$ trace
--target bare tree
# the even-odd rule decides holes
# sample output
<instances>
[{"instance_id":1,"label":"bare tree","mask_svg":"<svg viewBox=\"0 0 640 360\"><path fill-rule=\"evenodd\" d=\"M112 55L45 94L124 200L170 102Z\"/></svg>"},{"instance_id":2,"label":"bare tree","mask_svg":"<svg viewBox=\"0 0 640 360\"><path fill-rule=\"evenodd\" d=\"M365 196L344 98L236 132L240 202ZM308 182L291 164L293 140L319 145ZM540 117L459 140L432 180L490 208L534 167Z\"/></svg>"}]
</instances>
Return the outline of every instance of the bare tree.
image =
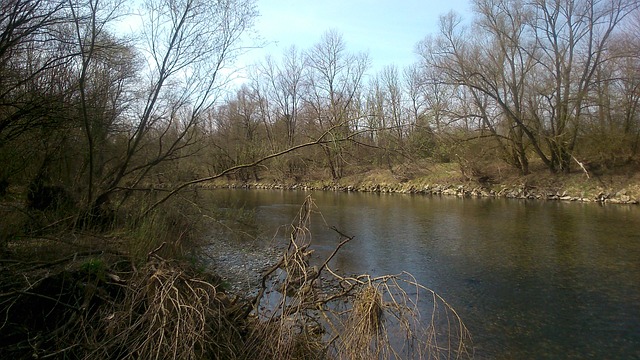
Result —
<instances>
[{"instance_id":1,"label":"bare tree","mask_svg":"<svg viewBox=\"0 0 640 360\"><path fill-rule=\"evenodd\" d=\"M305 59L307 84L306 88L305 103L312 108L317 125L321 132L332 127L333 131L330 136L340 139L348 136L350 129L351 121L349 112L355 101L363 82L363 77L369 65L368 55L362 54L352 54L347 52L345 43L341 35L335 31L328 31L322 37L319 43L307 52ZM323 144L323 150L326 156L327 164L334 179L338 179L343 176L344 164L343 150L339 142L331 144Z\"/></svg>"},{"instance_id":2,"label":"bare tree","mask_svg":"<svg viewBox=\"0 0 640 360\"><path fill-rule=\"evenodd\" d=\"M200 0L150 0L145 2L143 12L143 37L146 42L142 49L143 56L146 60L146 68L142 70L142 87L138 92L144 95L136 106L136 112L126 144L126 149L117 162L106 175L104 185L93 203L93 208L97 209L105 204L114 193L123 192L122 201L143 182L157 165L187 156L199 133L196 129L207 110L211 109L220 95L226 80L224 69L242 50L240 42L247 29L251 28L256 12L253 0L223 0L213 3Z\"/></svg>"},{"instance_id":3,"label":"bare tree","mask_svg":"<svg viewBox=\"0 0 640 360\"><path fill-rule=\"evenodd\" d=\"M390 120L391 129L395 136L400 147L402 147L405 133L406 133L406 120L407 116L404 112L403 95L403 87L402 89L399 73L397 67L390 65L383 68L381 75L381 79L383 84L386 95L386 103L384 107Z\"/></svg>"},{"instance_id":4,"label":"bare tree","mask_svg":"<svg viewBox=\"0 0 640 360\"><path fill-rule=\"evenodd\" d=\"M113 1L103 0L70 1L68 7L71 18L75 39L74 43L77 47L79 74L77 78L77 87L79 94L79 116L82 122L87 145L86 153L87 157L86 204L90 207L94 199L94 177L96 173L96 167L104 168L104 157L100 164L96 164L96 155L104 153L95 150L98 145L103 145L120 111L120 102L124 88L125 81L134 75L133 53L124 43L120 42L108 33L107 26L118 18L123 3L119 0Z\"/></svg>"},{"instance_id":5,"label":"bare tree","mask_svg":"<svg viewBox=\"0 0 640 360\"><path fill-rule=\"evenodd\" d=\"M635 2L621 0L612 2L579 0L525 2L505 0L478 0L474 2L477 16L473 35L463 28L459 17L451 14L442 18L441 35L433 41L424 43L421 51L427 65L442 73L442 82L466 87L487 96L499 111L480 116L496 138L503 139L511 152L510 161L524 174L528 173L528 146L551 171L568 171L577 139L588 94L595 86L594 71L608 59L603 56L614 30L629 13L638 6Z\"/></svg>"},{"instance_id":6,"label":"bare tree","mask_svg":"<svg viewBox=\"0 0 640 360\"><path fill-rule=\"evenodd\" d=\"M425 93L428 86L427 84L436 84L437 82L429 80L428 76L425 75L418 64L414 64L404 69L403 74L403 78L408 98L409 98L410 126L411 132L415 131L422 126L429 127L425 122L425 113L427 109L427 102L431 99ZM434 118L436 129L440 130L440 125L439 116Z\"/></svg>"},{"instance_id":7,"label":"bare tree","mask_svg":"<svg viewBox=\"0 0 640 360\"><path fill-rule=\"evenodd\" d=\"M293 45L286 50L278 60L269 56L255 67L251 85L258 102L263 123L270 145L271 151L276 151L293 146L301 140L299 119L302 105L303 68L303 57L301 52ZM299 157L288 157L276 161L275 170L286 176L298 176L306 170L305 162Z\"/></svg>"},{"instance_id":8,"label":"bare tree","mask_svg":"<svg viewBox=\"0 0 640 360\"><path fill-rule=\"evenodd\" d=\"M44 109L48 107L48 102L43 93L43 89L35 89L37 83L44 87L42 77L46 78L48 71L64 65L69 61L69 54L58 50L61 39L59 32L61 24L65 23L65 1L41 0L5 0L0 3L0 148L42 123L52 121L43 115Z\"/></svg>"},{"instance_id":9,"label":"bare tree","mask_svg":"<svg viewBox=\"0 0 640 360\"><path fill-rule=\"evenodd\" d=\"M550 154L548 160L541 156L552 170L568 170L577 139L588 93L593 89L596 69L606 61L605 52L609 45L613 33L625 17L638 7L637 2L625 0L607 1L566 1L551 2L540 0L533 4L536 12L536 20L533 24L536 36L536 42L541 49L539 63L541 70L538 74L538 79L536 88L540 100L537 104L544 104L545 112L536 111L531 114L539 124L543 124L546 133L543 139L547 143Z\"/></svg>"}]
</instances>

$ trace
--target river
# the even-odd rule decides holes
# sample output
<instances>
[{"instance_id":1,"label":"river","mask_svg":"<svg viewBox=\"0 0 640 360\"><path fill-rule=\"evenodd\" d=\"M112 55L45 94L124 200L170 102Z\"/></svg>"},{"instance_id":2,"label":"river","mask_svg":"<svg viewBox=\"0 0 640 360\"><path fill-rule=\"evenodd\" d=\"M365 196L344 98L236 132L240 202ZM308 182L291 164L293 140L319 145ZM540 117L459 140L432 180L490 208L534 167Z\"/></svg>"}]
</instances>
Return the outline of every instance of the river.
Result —
<instances>
[{"instance_id":1,"label":"river","mask_svg":"<svg viewBox=\"0 0 640 360\"><path fill-rule=\"evenodd\" d=\"M630 205L610 205L501 199L477 199L413 195L263 190L214 190L207 195L214 205L241 206L254 211L255 221L260 224L263 236L275 233L278 227L292 222L306 196L311 195L327 224L355 237L336 257L332 265L345 274L368 272L373 275L394 274L404 271L412 273L420 283L434 290L448 301L459 313L472 335L475 359L640 359L640 207ZM317 213L312 221L313 244L319 257L328 254L337 243L336 234L325 226Z\"/></svg>"}]
</instances>

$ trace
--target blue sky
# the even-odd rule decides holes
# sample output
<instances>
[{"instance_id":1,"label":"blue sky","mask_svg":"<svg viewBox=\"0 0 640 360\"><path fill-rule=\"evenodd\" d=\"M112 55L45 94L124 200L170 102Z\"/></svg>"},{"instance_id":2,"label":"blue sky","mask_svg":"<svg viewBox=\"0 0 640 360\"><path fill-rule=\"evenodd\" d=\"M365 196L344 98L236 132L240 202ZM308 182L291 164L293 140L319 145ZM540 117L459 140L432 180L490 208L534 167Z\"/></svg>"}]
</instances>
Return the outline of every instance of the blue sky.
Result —
<instances>
[{"instance_id":1,"label":"blue sky","mask_svg":"<svg viewBox=\"0 0 640 360\"><path fill-rule=\"evenodd\" d=\"M265 48L249 53L245 61L249 62L253 59L261 60L268 52L278 59L283 51L294 44L301 50L305 50L317 43L325 31L333 29L342 34L349 50L353 52L368 52L372 65L370 72L375 72L387 65L394 64L401 68L417 60L414 50L415 44L429 34L436 34L438 27L439 16L453 9L468 19L471 6L468 0L450 0L444 1L426 0L264 0L257 0L260 16L257 20L255 29L261 37L269 43Z\"/></svg>"}]
</instances>

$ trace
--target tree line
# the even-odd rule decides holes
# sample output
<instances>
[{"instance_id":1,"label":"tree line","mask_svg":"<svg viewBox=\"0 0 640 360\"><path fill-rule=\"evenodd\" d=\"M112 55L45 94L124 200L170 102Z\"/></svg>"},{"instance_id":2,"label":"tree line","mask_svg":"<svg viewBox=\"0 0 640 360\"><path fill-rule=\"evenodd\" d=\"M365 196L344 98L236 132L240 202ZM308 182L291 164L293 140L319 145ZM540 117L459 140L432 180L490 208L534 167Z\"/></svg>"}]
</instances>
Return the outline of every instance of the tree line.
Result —
<instances>
[{"instance_id":1,"label":"tree line","mask_svg":"<svg viewBox=\"0 0 640 360\"><path fill-rule=\"evenodd\" d=\"M389 167L425 158L441 161L456 161L474 173L482 173L482 164L498 160L525 176L532 171L530 165L553 172L612 170L637 163L640 130L638 112L640 76L640 15L636 1L551 1L475 0L472 21L465 21L454 12L441 16L439 33L429 35L415 47L420 60L403 70L391 64L376 74L369 74L367 55L348 52L341 34L330 30L310 49L302 50L292 47L276 59L269 57L249 70L249 79L212 114L208 129L210 167L223 169L237 163L250 162L267 154L319 136L331 128L327 142L271 164L267 171L255 168L238 175L243 180L258 180L261 172L275 173L284 178L303 178L314 170L325 169L325 176L337 180L357 166Z\"/></svg>"},{"instance_id":2,"label":"tree line","mask_svg":"<svg viewBox=\"0 0 640 360\"><path fill-rule=\"evenodd\" d=\"M123 0L3 0L0 17L0 179L2 193L12 184L25 185L35 207L44 208L69 196L89 219L120 205L157 184L190 184L225 175L241 181L259 180L265 176L300 181L315 175L337 180L361 168L388 168L422 159L444 162L455 161L479 174L483 163L497 160L526 175L535 163L553 172L621 167L637 162L640 131L638 108L640 96L640 10L633 0L473 0L473 17L466 22L454 12L441 16L439 32L428 36L415 47L420 61L402 70L392 64L371 75L368 54L350 52L340 32L329 30L309 49L288 48L281 56L268 57L250 67L241 86L231 81L233 60L240 54L257 13L253 0L145 0L134 13Z\"/></svg>"}]
</instances>

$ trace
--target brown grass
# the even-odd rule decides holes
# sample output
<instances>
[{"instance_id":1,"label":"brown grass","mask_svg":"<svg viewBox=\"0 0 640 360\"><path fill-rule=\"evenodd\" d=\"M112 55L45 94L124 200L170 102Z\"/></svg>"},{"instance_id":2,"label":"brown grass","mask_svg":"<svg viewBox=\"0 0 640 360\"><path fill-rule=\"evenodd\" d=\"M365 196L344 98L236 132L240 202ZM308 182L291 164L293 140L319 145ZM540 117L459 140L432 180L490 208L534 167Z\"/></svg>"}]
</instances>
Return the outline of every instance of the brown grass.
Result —
<instances>
[{"instance_id":1,"label":"brown grass","mask_svg":"<svg viewBox=\"0 0 640 360\"><path fill-rule=\"evenodd\" d=\"M123 303L110 314L106 314L100 320L105 336L97 341L95 348L90 357L107 357L111 354L118 353L134 356L139 359L155 359L164 358L199 359L212 350L210 345L218 343L233 344L229 340L217 342L212 341L215 335L220 335L220 331L210 331L229 324L210 324L211 320L227 319L222 313L223 307L215 286L207 282L188 276L180 267L161 260L156 260L148 263L142 271L137 272L130 282ZM234 333L230 331L229 338Z\"/></svg>"},{"instance_id":2,"label":"brown grass","mask_svg":"<svg viewBox=\"0 0 640 360\"><path fill-rule=\"evenodd\" d=\"M142 262L137 256L109 250L123 240L103 238L104 245L84 251L74 250L53 260L35 262L22 258L0 260L0 358L22 358L26 357L94 359L108 358L165 359L343 359L442 358L457 359L470 357L470 336L462 321L453 308L431 290L417 283L410 273L373 277L366 275L343 277L330 268L331 259L353 238L333 228L341 240L330 256L313 266L309 225L313 218L322 218L311 198L307 198L288 233L289 244L280 261L265 273L258 296L250 299L231 298L223 292L216 278L195 272L191 266L159 256L165 244L147 252ZM70 239L64 242L68 250L73 249L74 241ZM75 246L91 243L83 240Z\"/></svg>"}]
</instances>

